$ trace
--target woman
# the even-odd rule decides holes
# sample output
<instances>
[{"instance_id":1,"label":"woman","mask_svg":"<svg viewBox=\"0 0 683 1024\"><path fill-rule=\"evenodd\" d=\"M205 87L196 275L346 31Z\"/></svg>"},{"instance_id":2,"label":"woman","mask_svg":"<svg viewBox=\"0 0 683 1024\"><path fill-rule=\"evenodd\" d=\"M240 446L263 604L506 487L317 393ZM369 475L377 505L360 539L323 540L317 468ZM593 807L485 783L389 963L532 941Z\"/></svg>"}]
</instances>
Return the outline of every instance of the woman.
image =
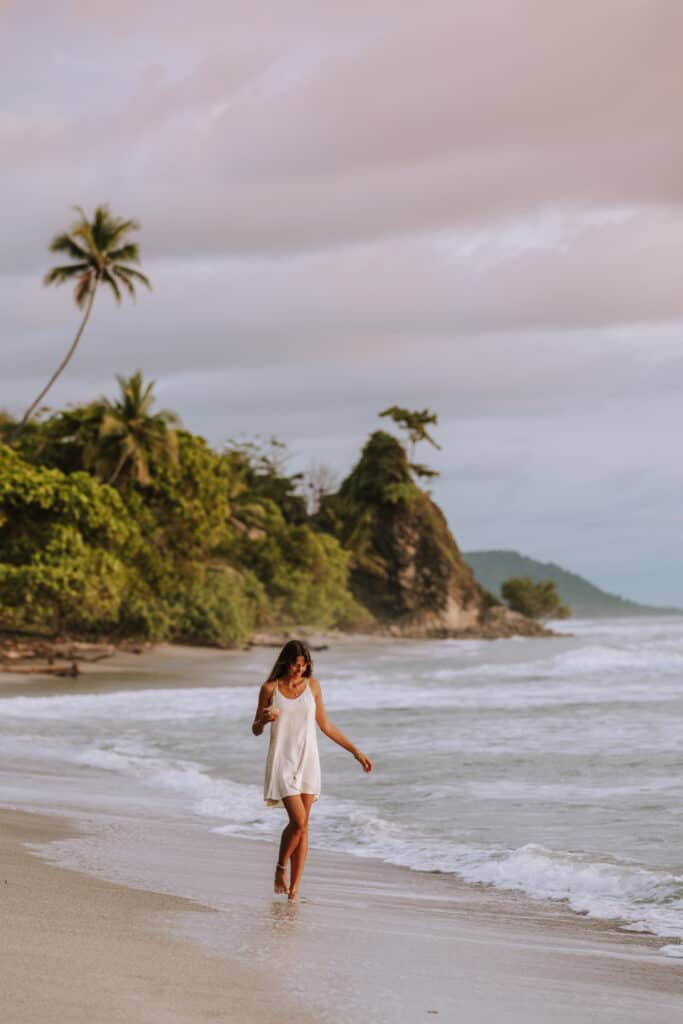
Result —
<instances>
[{"instance_id":1,"label":"woman","mask_svg":"<svg viewBox=\"0 0 683 1024\"><path fill-rule=\"evenodd\" d=\"M316 722L324 734L351 753L367 773L372 770L372 762L348 740L327 718L319 682L312 677L312 662L310 652L304 643L292 639L283 647L266 682L262 685L252 729L254 735L260 735L267 724L272 723L265 773L264 798L268 806L284 806L290 819L282 834L275 876L274 892L287 894L290 901L296 901L307 852L308 842L307 827L312 804L320 794L320 767L315 726ZM290 882L287 886L286 872L290 864Z\"/></svg>"}]
</instances>

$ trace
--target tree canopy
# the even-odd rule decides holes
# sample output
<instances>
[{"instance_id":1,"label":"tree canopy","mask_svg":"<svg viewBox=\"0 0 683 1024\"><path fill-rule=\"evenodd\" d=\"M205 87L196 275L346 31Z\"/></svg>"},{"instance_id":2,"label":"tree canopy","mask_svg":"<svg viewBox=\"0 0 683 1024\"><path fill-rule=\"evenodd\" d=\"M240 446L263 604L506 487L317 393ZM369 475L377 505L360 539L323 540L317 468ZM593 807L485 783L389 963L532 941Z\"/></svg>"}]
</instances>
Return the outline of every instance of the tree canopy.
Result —
<instances>
[{"instance_id":1,"label":"tree canopy","mask_svg":"<svg viewBox=\"0 0 683 1024\"><path fill-rule=\"evenodd\" d=\"M408 453L408 466L417 477L430 478L438 476L438 472L424 464L414 462L415 446L422 441L426 441L435 448L440 450L440 446L428 431L427 427L439 423L437 414L427 409L416 411L393 405L379 413L379 417L389 417L396 423L398 427L406 432L409 446Z\"/></svg>"},{"instance_id":2,"label":"tree canopy","mask_svg":"<svg viewBox=\"0 0 683 1024\"><path fill-rule=\"evenodd\" d=\"M547 580L536 582L529 576L523 577L511 577L501 585L501 594L511 609L535 619L560 618L568 618L572 612L562 601L553 581Z\"/></svg>"},{"instance_id":3,"label":"tree canopy","mask_svg":"<svg viewBox=\"0 0 683 1024\"><path fill-rule=\"evenodd\" d=\"M32 421L18 439L16 451L0 444L0 625L92 636L121 635L230 645L246 638L254 628L297 623L319 628L368 625L372 617L353 597L349 587L349 556L337 538L324 531L308 516L305 497L300 494L301 474L286 474L287 452L278 440L243 442L216 452L203 438L183 429L174 413L154 410L154 387L137 371L128 378L118 377L119 394L115 399L103 398ZM11 417L1 417L0 438L13 428Z\"/></svg>"}]
</instances>

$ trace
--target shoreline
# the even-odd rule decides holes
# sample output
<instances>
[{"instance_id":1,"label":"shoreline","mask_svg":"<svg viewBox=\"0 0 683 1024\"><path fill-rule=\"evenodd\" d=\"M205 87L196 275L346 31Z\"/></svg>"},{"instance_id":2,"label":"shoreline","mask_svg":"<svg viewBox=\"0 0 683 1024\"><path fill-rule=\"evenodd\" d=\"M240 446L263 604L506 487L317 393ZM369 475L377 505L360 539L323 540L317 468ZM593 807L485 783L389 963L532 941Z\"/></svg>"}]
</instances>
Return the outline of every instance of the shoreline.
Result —
<instances>
[{"instance_id":1,"label":"shoreline","mask_svg":"<svg viewBox=\"0 0 683 1024\"><path fill-rule=\"evenodd\" d=\"M30 672L16 671L15 664L0 664L0 699L28 694L39 696L104 692L131 689L177 688L195 685L192 677L193 666L206 663L220 665L233 658L260 651L266 652L272 645L267 643L238 648L223 648L162 642L148 647L143 652L123 646L109 651L105 657L91 659L79 673L66 672L62 677L55 678L54 673L42 671L39 664ZM387 638L370 635L342 634L338 635L323 634L333 642L318 646L312 651L329 650L332 645L379 645L387 642ZM155 665L160 659L170 662L176 662L187 666L187 678L174 681L156 678ZM264 653L263 668L273 662L274 654ZM225 686L225 680L203 682L204 686Z\"/></svg>"},{"instance_id":2,"label":"shoreline","mask_svg":"<svg viewBox=\"0 0 683 1024\"><path fill-rule=\"evenodd\" d=\"M449 884L444 876L417 873L380 862L311 849L300 904L292 906L269 893L273 855L271 844L219 835L184 821L154 822L141 835L129 825L84 828L78 818L0 808L5 933L10 937L5 960L8 977L1 988L11 1024L61 1018L77 1024L99 1020L189 1024L209 1019L243 1024L299 1021L404 1024L437 1012L445 1020L475 1020L480 1024L499 1024L502 1000L507 1024L546 1024L549 1004L556 1024L666 1024L683 1008L683 980L675 964L656 954L653 937L617 931L612 923L585 919L564 908L481 887ZM64 864L64 843L72 854L84 843L90 852L108 849L113 860L100 859L96 875ZM116 863L118 879L105 881ZM41 963L40 984L36 984L35 963Z\"/></svg>"},{"instance_id":3,"label":"shoreline","mask_svg":"<svg viewBox=\"0 0 683 1024\"><path fill-rule=\"evenodd\" d=\"M146 648L144 652L128 647L110 649L105 657L93 657L78 673L66 672L56 679L54 673L42 671L39 664L29 672L16 671L16 664L0 664L0 698L26 695L45 696L163 688L182 688L195 685L194 674L198 665L220 666L234 658L253 652L263 658L259 668L266 673L273 661L275 648L281 646L279 641L275 644L265 642L240 648L205 647L183 644L160 643ZM311 647L313 655L339 647L353 648L356 653L365 646L370 650L387 644L416 643L413 638L368 634L311 634L319 643ZM169 665L178 664L186 668L186 675L173 680L159 678L154 666L161 660ZM555 633L548 637L536 638L539 642L552 641L559 643L571 638L571 634ZM202 686L225 686L225 679L213 679L203 681ZM476 642L477 638L467 636L457 639Z\"/></svg>"},{"instance_id":4,"label":"shoreline","mask_svg":"<svg viewBox=\"0 0 683 1024\"><path fill-rule=\"evenodd\" d=\"M246 651L256 648L281 648L289 639L300 639L308 644L312 652L324 651L333 646L364 642L386 642L390 640L426 641L450 639L459 640L486 640L509 639L513 637L538 638L572 636L548 628L542 624L511 612L504 618L482 622L479 626L460 631L423 631L389 625L369 632L357 632L334 629L322 630L305 627L276 627L254 631L244 642L228 647L167 641L152 642L129 638L120 640L111 638L93 641L72 637L52 637L21 632L0 631L0 674L52 676L66 678L76 678L81 674L83 665L90 666L121 653L143 655L164 647L207 651Z\"/></svg>"}]
</instances>

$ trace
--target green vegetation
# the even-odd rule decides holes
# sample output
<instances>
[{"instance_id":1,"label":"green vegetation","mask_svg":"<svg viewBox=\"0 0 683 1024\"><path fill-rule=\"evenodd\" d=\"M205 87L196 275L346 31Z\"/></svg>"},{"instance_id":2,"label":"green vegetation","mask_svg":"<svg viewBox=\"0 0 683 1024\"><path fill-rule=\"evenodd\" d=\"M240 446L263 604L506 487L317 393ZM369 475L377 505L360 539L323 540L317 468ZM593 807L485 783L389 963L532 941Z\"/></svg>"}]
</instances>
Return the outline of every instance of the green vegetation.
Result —
<instances>
[{"instance_id":1,"label":"green vegetation","mask_svg":"<svg viewBox=\"0 0 683 1024\"><path fill-rule=\"evenodd\" d=\"M297 491L299 475L288 477L273 454L283 447L274 441L265 449L257 443L230 446L218 453L202 438L182 429L176 416L169 411L155 412L153 387L137 370L129 379L118 378L120 395L114 400L102 399L27 423L13 449L0 443L0 624L5 628L46 630L88 637L134 637L227 645L241 641L257 626L304 624L317 628L369 626L373 617L355 601L348 586L349 556L338 541L308 519L305 500ZM0 441L16 432L16 424L6 415L0 418Z\"/></svg>"},{"instance_id":2,"label":"green vegetation","mask_svg":"<svg viewBox=\"0 0 683 1024\"><path fill-rule=\"evenodd\" d=\"M93 638L141 638L224 645L241 642L256 628L304 625L315 628L369 629L377 622L428 629L469 628L486 607L482 591L463 560L441 512L415 481L415 470L400 440L381 430L370 435L357 465L333 494L327 488L330 474L318 472L314 503L310 501L311 483L301 474L287 474L285 447L275 439L228 444L221 452L183 428L174 412L154 410L154 382L145 382L139 369L128 378L118 377L118 394L27 421L13 447L0 443L0 626L6 629L33 630ZM16 435L16 424L6 415L0 417L0 442ZM466 622L457 617L467 608Z\"/></svg>"},{"instance_id":3,"label":"green vegetation","mask_svg":"<svg viewBox=\"0 0 683 1024\"><path fill-rule=\"evenodd\" d=\"M126 548L137 548L139 536L117 491L99 484L85 473L64 474L58 470L31 466L5 446L0 446L0 534L2 538L2 561L0 565L0 605L6 626L48 626L59 632L69 627L86 633L96 625L103 630L109 629L121 618L124 595L137 585L126 565Z\"/></svg>"},{"instance_id":4,"label":"green vegetation","mask_svg":"<svg viewBox=\"0 0 683 1024\"><path fill-rule=\"evenodd\" d=\"M482 606L481 592L470 569L465 565L441 511L414 481L405 448L396 438L380 430L370 435L359 460L336 494L323 496L315 522L332 533L351 554L351 587L354 595L380 622L406 624L415 627L428 620L435 625L452 622L452 629L462 626L449 618L454 609L470 609L472 617L478 617Z\"/></svg>"},{"instance_id":5,"label":"green vegetation","mask_svg":"<svg viewBox=\"0 0 683 1024\"><path fill-rule=\"evenodd\" d=\"M439 475L438 472L423 464L414 462L415 446L422 441L426 441L439 451L441 447L429 433L426 427L438 424L438 415L428 410L414 411L398 406L391 406L380 413L379 417L390 417L399 428L406 432L409 444L408 459L409 468L417 477L432 478Z\"/></svg>"},{"instance_id":6,"label":"green vegetation","mask_svg":"<svg viewBox=\"0 0 683 1024\"><path fill-rule=\"evenodd\" d=\"M142 373L138 370L127 380L118 375L121 396L119 400L112 403L105 399L102 405L102 414L98 427L98 437L101 443L100 452L99 474L104 474L108 483L115 484L120 478L134 481L142 485L150 485L149 459L161 464L168 462L178 465L177 435L174 428L180 422L175 414L166 410L154 414L150 411L154 401L152 382L143 387Z\"/></svg>"},{"instance_id":7,"label":"green vegetation","mask_svg":"<svg viewBox=\"0 0 683 1024\"><path fill-rule=\"evenodd\" d=\"M554 582L547 580L535 582L531 577L512 577L503 583L501 589L502 596L512 610L534 619L561 618L568 618L571 613L569 608L562 603Z\"/></svg>"}]
</instances>

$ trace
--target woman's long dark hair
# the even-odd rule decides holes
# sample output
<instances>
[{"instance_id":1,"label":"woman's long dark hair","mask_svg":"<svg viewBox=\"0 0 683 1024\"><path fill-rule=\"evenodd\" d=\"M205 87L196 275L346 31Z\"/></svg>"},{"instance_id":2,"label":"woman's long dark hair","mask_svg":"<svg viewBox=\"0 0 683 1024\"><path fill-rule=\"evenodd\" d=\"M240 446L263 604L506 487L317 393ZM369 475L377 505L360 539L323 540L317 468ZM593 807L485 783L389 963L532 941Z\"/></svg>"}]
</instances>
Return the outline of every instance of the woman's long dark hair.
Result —
<instances>
[{"instance_id":1,"label":"woman's long dark hair","mask_svg":"<svg viewBox=\"0 0 683 1024\"><path fill-rule=\"evenodd\" d=\"M311 677L313 664L309 649L306 644L301 641L295 640L290 640L283 647L278 656L268 677L267 682L285 679L288 674L289 667L295 663L299 657L305 658L306 666L304 672L304 677Z\"/></svg>"}]
</instances>

